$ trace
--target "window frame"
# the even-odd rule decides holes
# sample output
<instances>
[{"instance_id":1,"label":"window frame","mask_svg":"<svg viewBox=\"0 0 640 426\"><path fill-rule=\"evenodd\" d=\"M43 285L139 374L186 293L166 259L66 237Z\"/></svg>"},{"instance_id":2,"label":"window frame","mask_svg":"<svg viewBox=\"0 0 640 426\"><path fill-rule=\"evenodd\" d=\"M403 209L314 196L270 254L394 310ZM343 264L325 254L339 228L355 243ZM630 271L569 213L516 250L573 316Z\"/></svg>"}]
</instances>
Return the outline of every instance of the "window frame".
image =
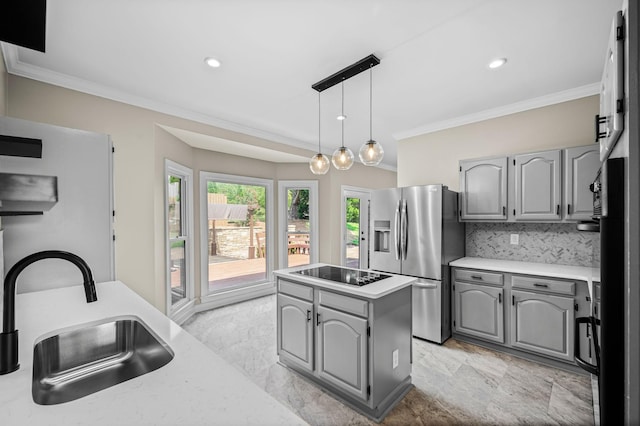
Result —
<instances>
[{"instance_id":1,"label":"window frame","mask_svg":"<svg viewBox=\"0 0 640 426\"><path fill-rule=\"evenodd\" d=\"M261 178L211 172L200 171L200 241L201 263L200 267L201 277L201 302L212 303L214 307L219 305L215 302L219 299L229 299L229 293L234 293L240 297L245 294L249 295L255 290L259 290L266 284L273 286L272 273L274 269L274 253L275 245L273 241L274 232L273 205L274 194L273 187L273 180ZM209 181L242 185L261 186L265 187L265 199L266 249L267 255L265 264L266 268L264 280L256 281L248 284L210 292L208 278L208 212L207 185Z\"/></svg>"},{"instance_id":2,"label":"window frame","mask_svg":"<svg viewBox=\"0 0 640 426\"><path fill-rule=\"evenodd\" d=\"M164 188L165 232L165 279L166 313L170 318L175 319L189 309L194 303L194 274L195 270L194 261L194 227L193 214L194 210L193 203L193 170L169 159L165 159ZM171 240L185 240L185 297L179 302L173 305L171 295L171 276L170 272L171 254ZM181 214L181 236L176 239L170 237L169 222L169 206L168 201L169 189L168 175L181 178L181 195L186 198L186 202L180 202Z\"/></svg>"}]
</instances>

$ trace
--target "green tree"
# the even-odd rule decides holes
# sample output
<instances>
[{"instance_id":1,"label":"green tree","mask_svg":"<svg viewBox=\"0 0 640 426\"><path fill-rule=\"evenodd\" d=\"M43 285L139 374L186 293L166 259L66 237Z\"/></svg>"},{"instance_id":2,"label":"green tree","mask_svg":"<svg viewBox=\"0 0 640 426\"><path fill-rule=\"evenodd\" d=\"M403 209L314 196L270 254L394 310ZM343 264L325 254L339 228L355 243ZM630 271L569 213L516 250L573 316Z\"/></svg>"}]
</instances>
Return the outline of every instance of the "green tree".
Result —
<instances>
[{"instance_id":1,"label":"green tree","mask_svg":"<svg viewBox=\"0 0 640 426\"><path fill-rule=\"evenodd\" d=\"M360 215L360 200L357 198L347 198L346 215L346 221L353 223L359 223Z\"/></svg>"}]
</instances>

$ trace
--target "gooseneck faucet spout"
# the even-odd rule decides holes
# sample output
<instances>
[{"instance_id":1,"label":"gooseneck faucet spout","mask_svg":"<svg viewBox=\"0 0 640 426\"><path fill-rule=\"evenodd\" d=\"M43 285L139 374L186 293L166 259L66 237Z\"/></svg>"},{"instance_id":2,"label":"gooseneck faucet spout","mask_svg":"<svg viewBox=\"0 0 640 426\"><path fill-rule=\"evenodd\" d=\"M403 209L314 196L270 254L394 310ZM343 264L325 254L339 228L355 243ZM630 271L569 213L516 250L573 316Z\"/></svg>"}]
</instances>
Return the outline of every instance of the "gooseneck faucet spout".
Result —
<instances>
[{"instance_id":1,"label":"gooseneck faucet spout","mask_svg":"<svg viewBox=\"0 0 640 426\"><path fill-rule=\"evenodd\" d=\"M87 304L97 300L97 296L94 282L91 270L85 261L75 254L63 251L50 250L32 254L20 260L10 269L5 278L4 283L3 306L3 328L0 334L0 375L11 373L19 368L18 357L18 331L15 327L15 306L16 284L18 276L26 267L39 260L56 258L66 260L72 263L78 267L82 273L85 293Z\"/></svg>"}]
</instances>

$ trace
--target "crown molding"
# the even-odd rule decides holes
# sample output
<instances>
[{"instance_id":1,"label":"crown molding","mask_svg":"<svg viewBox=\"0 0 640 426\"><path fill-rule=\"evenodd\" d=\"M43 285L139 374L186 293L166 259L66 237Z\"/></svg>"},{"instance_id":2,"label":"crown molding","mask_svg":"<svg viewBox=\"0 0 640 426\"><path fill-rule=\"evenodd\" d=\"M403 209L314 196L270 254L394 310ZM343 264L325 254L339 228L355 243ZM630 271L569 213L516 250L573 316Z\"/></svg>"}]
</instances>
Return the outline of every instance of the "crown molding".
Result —
<instances>
[{"instance_id":1,"label":"crown molding","mask_svg":"<svg viewBox=\"0 0 640 426\"><path fill-rule=\"evenodd\" d=\"M563 91L499 107L482 111L475 113L429 124L405 131L394 133L393 136L397 141L417 136L486 120L547 106L577 99L598 94L600 89L600 83L595 83L586 85Z\"/></svg>"},{"instance_id":2,"label":"crown molding","mask_svg":"<svg viewBox=\"0 0 640 426\"><path fill-rule=\"evenodd\" d=\"M80 92L173 116L260 138L266 140L313 151L317 149L314 144L272 133L234 122L214 117L164 103L133 95L120 90L117 90L85 80L25 63L19 60L17 47L1 41L0 46L4 55L7 72L11 74Z\"/></svg>"}]
</instances>

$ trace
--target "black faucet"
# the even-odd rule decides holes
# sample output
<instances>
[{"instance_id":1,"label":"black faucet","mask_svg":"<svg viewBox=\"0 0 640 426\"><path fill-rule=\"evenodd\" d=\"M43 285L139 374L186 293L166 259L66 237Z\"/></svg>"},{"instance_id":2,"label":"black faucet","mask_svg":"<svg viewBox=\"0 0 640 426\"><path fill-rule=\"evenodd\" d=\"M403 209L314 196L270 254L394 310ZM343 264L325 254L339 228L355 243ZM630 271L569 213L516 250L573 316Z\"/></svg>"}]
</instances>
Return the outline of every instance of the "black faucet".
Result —
<instances>
[{"instance_id":1,"label":"black faucet","mask_svg":"<svg viewBox=\"0 0 640 426\"><path fill-rule=\"evenodd\" d=\"M97 300L97 296L91 270L85 261L75 254L62 251L50 250L35 253L26 257L19 261L10 269L5 278L4 283L3 308L3 329L0 335L0 375L8 374L15 371L19 368L18 355L18 330L15 329L15 305L16 283L18 276L26 267L35 262L44 259L56 258L66 260L77 266L80 270L83 276L86 299L88 304Z\"/></svg>"}]
</instances>

